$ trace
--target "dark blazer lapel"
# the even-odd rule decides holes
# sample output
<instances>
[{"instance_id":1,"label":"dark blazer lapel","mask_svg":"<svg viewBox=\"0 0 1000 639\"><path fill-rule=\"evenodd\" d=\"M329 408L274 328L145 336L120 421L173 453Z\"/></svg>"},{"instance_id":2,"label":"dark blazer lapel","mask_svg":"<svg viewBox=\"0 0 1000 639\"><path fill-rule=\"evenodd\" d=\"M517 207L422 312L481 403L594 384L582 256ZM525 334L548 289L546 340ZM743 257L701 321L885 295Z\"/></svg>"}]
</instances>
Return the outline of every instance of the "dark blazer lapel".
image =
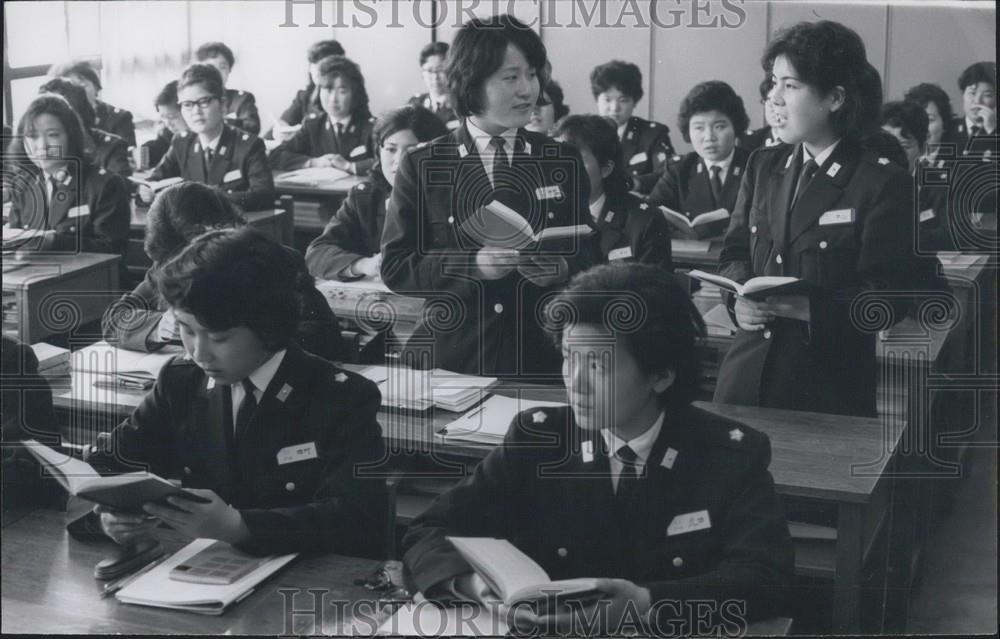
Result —
<instances>
[{"instance_id":1,"label":"dark blazer lapel","mask_svg":"<svg viewBox=\"0 0 1000 639\"><path fill-rule=\"evenodd\" d=\"M78 196L84 187L82 179L78 171L73 170L71 165L61 180L58 180L58 187L54 190L49 212L49 228L54 228L66 219L70 209L87 202L79 202Z\"/></svg>"},{"instance_id":2,"label":"dark blazer lapel","mask_svg":"<svg viewBox=\"0 0 1000 639\"><path fill-rule=\"evenodd\" d=\"M542 212L542 207L538 203L538 197L537 188L549 186L541 170L541 163L535 160L541 158L542 151L541 144L535 143L528 140L525 130L520 129L517 134L512 162L512 166L519 172L525 174L527 179L523 182L517 192L516 199L518 206L515 210L527 219L534 229L538 230L544 227L545 223Z\"/></svg>"},{"instance_id":3,"label":"dark blazer lapel","mask_svg":"<svg viewBox=\"0 0 1000 639\"><path fill-rule=\"evenodd\" d=\"M206 183L212 185L218 185L223 183L225 175L230 167L235 145L235 129L225 124L220 139L215 151L213 153L211 162L208 168L208 172Z\"/></svg>"},{"instance_id":4,"label":"dark blazer lapel","mask_svg":"<svg viewBox=\"0 0 1000 639\"><path fill-rule=\"evenodd\" d=\"M17 200L23 228L30 229L45 229L48 207L48 198L44 175L39 171L32 169L30 175L25 177L24 181L25 187L17 191ZM18 178L22 176L17 173Z\"/></svg>"},{"instance_id":5,"label":"dark blazer lapel","mask_svg":"<svg viewBox=\"0 0 1000 639\"><path fill-rule=\"evenodd\" d=\"M191 133L192 139L188 153L188 168L194 182L208 183L205 169L204 156L204 149L197 134Z\"/></svg>"},{"instance_id":6,"label":"dark blazer lapel","mask_svg":"<svg viewBox=\"0 0 1000 639\"><path fill-rule=\"evenodd\" d=\"M457 198L453 200L455 206L456 218L455 224L457 228L476 210L481 206L491 201L492 188L490 179L487 175L474 140L468 130L465 122L451 135L459 160L455 186Z\"/></svg>"},{"instance_id":7,"label":"dark blazer lapel","mask_svg":"<svg viewBox=\"0 0 1000 639\"><path fill-rule=\"evenodd\" d=\"M208 388L209 377L205 376L202 380L198 392L193 400L191 430L187 437L191 447L190 453L207 457L206 461L203 465L203 472L212 475L211 485L220 487L220 497L229 502L232 502L235 476L232 413L227 409L231 404L231 391L229 385L215 384L213 388Z\"/></svg>"},{"instance_id":8,"label":"dark blazer lapel","mask_svg":"<svg viewBox=\"0 0 1000 639\"><path fill-rule=\"evenodd\" d=\"M595 223L600 233L600 240L602 251L606 254L618 245L623 235L624 219L629 214L623 202L616 202L613 210L610 196L606 198L601 215Z\"/></svg>"},{"instance_id":9,"label":"dark blazer lapel","mask_svg":"<svg viewBox=\"0 0 1000 639\"><path fill-rule=\"evenodd\" d=\"M842 195L844 189L857 167L861 156L855 147L846 140L842 140L816 173L805 189L800 195L790 215L790 225L789 244L793 243L803 232L812 227L825 212L835 205Z\"/></svg>"},{"instance_id":10,"label":"dark blazer lapel","mask_svg":"<svg viewBox=\"0 0 1000 639\"><path fill-rule=\"evenodd\" d=\"M699 158L691 167L689 178L689 191L686 210L682 212L693 217L702 212L707 212L718 206L714 202L710 184L709 171L703 160ZM703 203L706 205L702 211L698 205Z\"/></svg>"},{"instance_id":11,"label":"dark blazer lapel","mask_svg":"<svg viewBox=\"0 0 1000 639\"><path fill-rule=\"evenodd\" d=\"M746 165L748 155L745 149L741 147L735 147L735 151L724 183L721 197L722 201L717 205L720 207L726 206L732 212Z\"/></svg>"},{"instance_id":12,"label":"dark blazer lapel","mask_svg":"<svg viewBox=\"0 0 1000 639\"><path fill-rule=\"evenodd\" d=\"M769 220L769 225L772 230L771 240L783 253L784 249L785 228L788 215L788 209L795 186L798 173L796 163L801 163L801 145L789 146L787 150L776 158L769 181L767 209Z\"/></svg>"},{"instance_id":13,"label":"dark blazer lapel","mask_svg":"<svg viewBox=\"0 0 1000 639\"><path fill-rule=\"evenodd\" d=\"M625 171L631 170L631 158L638 152L639 132L637 131L639 122L637 118L633 116L629 120L627 124L621 140L623 161L625 162Z\"/></svg>"}]
</instances>

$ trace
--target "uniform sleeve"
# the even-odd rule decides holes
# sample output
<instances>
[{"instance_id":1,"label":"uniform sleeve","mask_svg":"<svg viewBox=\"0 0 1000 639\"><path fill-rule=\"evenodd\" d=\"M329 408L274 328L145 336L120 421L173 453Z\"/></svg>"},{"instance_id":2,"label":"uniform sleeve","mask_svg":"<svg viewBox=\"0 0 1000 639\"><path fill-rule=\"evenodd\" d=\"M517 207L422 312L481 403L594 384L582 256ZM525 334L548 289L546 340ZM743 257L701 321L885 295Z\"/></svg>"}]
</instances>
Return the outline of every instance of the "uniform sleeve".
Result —
<instances>
[{"instance_id":1,"label":"uniform sleeve","mask_svg":"<svg viewBox=\"0 0 1000 639\"><path fill-rule=\"evenodd\" d=\"M639 262L660 267L669 272L673 272L671 237L669 225L657 209L650 209L649 221L638 238L633 248L633 252Z\"/></svg>"},{"instance_id":2,"label":"uniform sleeve","mask_svg":"<svg viewBox=\"0 0 1000 639\"><path fill-rule=\"evenodd\" d=\"M235 111L235 118L229 117L233 114L226 114L226 120L230 122L237 127L255 135L259 135L261 127L259 115L256 105L254 94L247 92L243 92Z\"/></svg>"},{"instance_id":3,"label":"uniform sleeve","mask_svg":"<svg viewBox=\"0 0 1000 639\"><path fill-rule=\"evenodd\" d=\"M683 207L680 198L680 173L682 162L673 162L666 166L665 170L658 177L647 200L651 206L664 206L678 212L682 212Z\"/></svg>"},{"instance_id":4,"label":"uniform sleeve","mask_svg":"<svg viewBox=\"0 0 1000 639\"><path fill-rule=\"evenodd\" d=\"M727 497L728 509L720 521L711 524L721 530L721 559L712 570L701 574L669 581L657 581L644 584L650 591L652 604L651 617L660 628L670 628L670 618L676 618L676 607L657 602L680 602L684 605L701 600L734 601L744 603L746 618L753 620L777 616L784 612L785 599L794 571L794 552L786 522L768 467L770 460L770 443L764 438L752 460L734 472Z\"/></svg>"},{"instance_id":5,"label":"uniform sleeve","mask_svg":"<svg viewBox=\"0 0 1000 639\"><path fill-rule=\"evenodd\" d=\"M102 335L104 339L120 348L143 352L150 352L160 349L165 343L157 340L157 331L163 312L158 306L156 293L147 273L146 278L132 291L110 305L102 319Z\"/></svg>"},{"instance_id":6,"label":"uniform sleeve","mask_svg":"<svg viewBox=\"0 0 1000 639\"><path fill-rule=\"evenodd\" d=\"M305 124L291 138L282 143L272 151L269 157L271 166L276 170L288 171L302 168L313 156L313 151L309 129Z\"/></svg>"},{"instance_id":7,"label":"uniform sleeve","mask_svg":"<svg viewBox=\"0 0 1000 639\"><path fill-rule=\"evenodd\" d=\"M287 125L293 126L301 123L305 116L305 112L304 108L305 104L304 94L309 94L304 90L299 90L287 108L283 112L280 117L283 122Z\"/></svg>"},{"instance_id":8,"label":"uniform sleeve","mask_svg":"<svg viewBox=\"0 0 1000 639\"><path fill-rule=\"evenodd\" d=\"M510 539L515 536L510 527L515 518L510 516L518 499L526 473L531 471L518 461L518 432L525 426L519 425L520 415L512 421L503 444L491 451L470 476L438 498L429 509L412 522L403 540L404 562L412 574L416 586L425 595L435 587L453 578L473 570L446 538L452 536L490 537Z\"/></svg>"},{"instance_id":9,"label":"uniform sleeve","mask_svg":"<svg viewBox=\"0 0 1000 639\"><path fill-rule=\"evenodd\" d=\"M643 174L637 175L635 179L637 190L642 193L650 193L663 173L671 162L675 153L669 135L669 128L664 125L658 125L655 130L644 150L647 156L646 168L649 170Z\"/></svg>"},{"instance_id":10,"label":"uniform sleeve","mask_svg":"<svg viewBox=\"0 0 1000 639\"><path fill-rule=\"evenodd\" d=\"M384 533L387 523L387 504L384 476L376 472L365 478L359 471L366 464L373 467L385 457L385 449L376 415L381 400L379 392L373 383L352 375L354 386L342 396L338 394L336 401L351 402L352 408L341 412L343 419L323 429L326 439L320 449L324 457L323 477L309 503L298 506L267 509L244 509L240 511L251 534L251 540L239 546L243 549L256 554L327 551L347 555L372 557L381 556L384 551Z\"/></svg>"},{"instance_id":11,"label":"uniform sleeve","mask_svg":"<svg viewBox=\"0 0 1000 639\"><path fill-rule=\"evenodd\" d=\"M324 279L340 279L344 280L357 279L345 275L346 268L359 259L370 256L361 219L363 212L360 206L363 200L355 187L342 203L336 214L328 222L322 234L312 241L307 249L305 258L310 272L313 276Z\"/></svg>"},{"instance_id":12,"label":"uniform sleeve","mask_svg":"<svg viewBox=\"0 0 1000 639\"><path fill-rule=\"evenodd\" d=\"M366 150L365 156L355 160L351 160L354 164L354 170L356 175L365 176L369 174L375 163L375 151L373 137L373 127L371 123L365 125L365 132L363 144Z\"/></svg>"},{"instance_id":13,"label":"uniform sleeve","mask_svg":"<svg viewBox=\"0 0 1000 639\"><path fill-rule=\"evenodd\" d=\"M181 166L179 161L178 136L174 136L167 150L156 167L151 172L149 176L149 181L157 181L173 177L180 177L182 174Z\"/></svg>"},{"instance_id":14,"label":"uniform sleeve","mask_svg":"<svg viewBox=\"0 0 1000 639\"><path fill-rule=\"evenodd\" d=\"M303 311L297 331L298 344L306 351L329 361L343 361L350 360L351 354L342 336L339 323L325 296L313 286L303 291Z\"/></svg>"},{"instance_id":15,"label":"uniform sleeve","mask_svg":"<svg viewBox=\"0 0 1000 639\"><path fill-rule=\"evenodd\" d=\"M749 218L754 199L756 183L757 159L760 154L755 152L749 159L740 186L736 201L724 239L719 261L719 274L741 283L753 276L750 243Z\"/></svg>"},{"instance_id":16,"label":"uniform sleeve","mask_svg":"<svg viewBox=\"0 0 1000 639\"><path fill-rule=\"evenodd\" d=\"M245 191L240 191L229 193L229 197L245 211L253 211L271 208L274 204L275 196L273 177L263 141L254 136L252 144L243 159L241 171L247 178L249 188Z\"/></svg>"},{"instance_id":17,"label":"uniform sleeve","mask_svg":"<svg viewBox=\"0 0 1000 639\"><path fill-rule=\"evenodd\" d=\"M111 145L104 160L102 168L127 178L132 174L132 168L129 160L128 147L125 140L116 140Z\"/></svg>"},{"instance_id":18,"label":"uniform sleeve","mask_svg":"<svg viewBox=\"0 0 1000 639\"><path fill-rule=\"evenodd\" d=\"M135 127L132 113L128 111L121 111L121 117L113 132L126 140L127 146L135 146L136 142L135 131Z\"/></svg>"}]
</instances>

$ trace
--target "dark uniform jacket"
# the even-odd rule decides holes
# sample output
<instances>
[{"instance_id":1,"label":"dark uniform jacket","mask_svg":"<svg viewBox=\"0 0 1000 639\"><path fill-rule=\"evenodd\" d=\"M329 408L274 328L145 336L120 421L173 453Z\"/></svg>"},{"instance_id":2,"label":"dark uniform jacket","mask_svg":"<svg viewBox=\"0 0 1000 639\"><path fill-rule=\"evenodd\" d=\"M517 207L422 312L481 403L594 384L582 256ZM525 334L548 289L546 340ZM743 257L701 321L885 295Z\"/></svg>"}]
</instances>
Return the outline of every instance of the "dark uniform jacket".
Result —
<instances>
[{"instance_id":1,"label":"dark uniform jacket","mask_svg":"<svg viewBox=\"0 0 1000 639\"><path fill-rule=\"evenodd\" d=\"M248 211L272 208L274 201L274 189L273 178L263 141L256 136L224 124L223 131L210 163L206 168L205 155L197 134L190 132L173 137L169 150L149 176L151 180L160 180L171 177L179 177L217 187L244 210Z\"/></svg>"},{"instance_id":2,"label":"dark uniform jacket","mask_svg":"<svg viewBox=\"0 0 1000 639\"><path fill-rule=\"evenodd\" d=\"M173 136L172 132L165 126L161 126L157 132L155 137L141 144L142 164L140 168L148 170L156 166L166 154L170 147Z\"/></svg>"},{"instance_id":3,"label":"dark uniform jacket","mask_svg":"<svg viewBox=\"0 0 1000 639\"><path fill-rule=\"evenodd\" d=\"M136 142L133 115L128 111L108 104L98 100L95 109L95 128L112 133L124 139L128 146L134 146Z\"/></svg>"},{"instance_id":4,"label":"dark uniform jacket","mask_svg":"<svg viewBox=\"0 0 1000 639\"><path fill-rule=\"evenodd\" d=\"M749 154L745 149L738 146L734 148L732 159L724 181L720 200L716 201L712 193L710 180L711 176L708 166L696 152L689 153L678 161L670 163L660 177L648 199L649 204L655 206L665 206L692 219L702 213L724 208L731 213L735 206L740 184Z\"/></svg>"},{"instance_id":5,"label":"dark uniform jacket","mask_svg":"<svg viewBox=\"0 0 1000 639\"><path fill-rule=\"evenodd\" d=\"M376 172L371 179L353 187L336 213L327 224L322 234L310 243L305 257L310 273L318 278L347 280L358 279L348 275L345 269L359 259L372 256L380 252L381 236L385 221L386 209L391 188L380 172Z\"/></svg>"},{"instance_id":6,"label":"dark uniform jacket","mask_svg":"<svg viewBox=\"0 0 1000 639\"><path fill-rule=\"evenodd\" d=\"M922 254L956 250L953 234L959 230L951 228L954 224L949 201L950 172L944 159L929 161L925 159L918 164L916 177L918 189L915 226L916 224L917 244Z\"/></svg>"},{"instance_id":7,"label":"dark uniform jacket","mask_svg":"<svg viewBox=\"0 0 1000 639\"><path fill-rule=\"evenodd\" d=\"M669 226L659 211L631 193L625 193L618 197L607 196L601 214L594 222L600 234L601 253L607 261L633 261L660 267L672 272L670 232Z\"/></svg>"},{"instance_id":8,"label":"dark uniform jacket","mask_svg":"<svg viewBox=\"0 0 1000 639\"><path fill-rule=\"evenodd\" d=\"M540 307L556 287L541 288L515 271L497 280L479 280L474 258L481 245L459 228L484 205L497 199L526 218L535 232L551 226L591 225L588 207L589 183L578 152L541 134L519 130L520 149L514 153L511 180L503 180L520 188L494 191L474 141L464 125L450 134L413 148L402 160L396 175L382 236L382 280L394 292L428 299L423 329L432 330L435 367L476 375L558 374L561 367L560 357L539 328ZM600 260L596 232L587 238L570 244L558 253L567 261L570 276Z\"/></svg>"},{"instance_id":9,"label":"dark uniform jacket","mask_svg":"<svg viewBox=\"0 0 1000 639\"><path fill-rule=\"evenodd\" d=\"M746 135L738 142L738 146L744 150L748 155L753 151L759 148L763 147L767 148L779 145L783 143L773 132L770 126L765 126L754 130L748 130Z\"/></svg>"},{"instance_id":10,"label":"dark uniform jacket","mask_svg":"<svg viewBox=\"0 0 1000 639\"><path fill-rule=\"evenodd\" d=\"M988 158L992 155L994 163L1000 147L1000 136L996 130L991 135L982 130L974 135L969 129L963 116L958 116L955 120L954 128L955 132L955 139L958 149L958 157L968 156Z\"/></svg>"},{"instance_id":11,"label":"dark uniform jacket","mask_svg":"<svg viewBox=\"0 0 1000 639\"><path fill-rule=\"evenodd\" d=\"M793 551L787 526L769 471L770 443L766 436L743 425L688 405L670 408L633 494L627 501L616 495L603 436L578 429L569 407L542 408L517 415L502 444L488 455L468 478L441 497L412 523L403 541L404 560L421 592L472 569L444 536L504 537L539 564L552 580L592 577L623 578L650 589L653 603L668 599L682 601L735 599L746 602L746 614L751 620L780 614L793 571ZM676 524L703 513L707 525L676 534Z\"/></svg>"},{"instance_id":12,"label":"dark uniform jacket","mask_svg":"<svg viewBox=\"0 0 1000 639\"><path fill-rule=\"evenodd\" d=\"M316 93L314 89L299 89L290 104L281 115L281 120L289 125L294 125L301 124L311 114L321 115L323 112L322 108L318 101Z\"/></svg>"},{"instance_id":13,"label":"dark uniform jacket","mask_svg":"<svg viewBox=\"0 0 1000 639\"><path fill-rule=\"evenodd\" d=\"M157 382L131 416L112 432L108 446L93 446L88 461L101 470L120 470L125 462L148 465L148 469L162 477L181 479L184 487L210 489L240 511L252 537L242 548L252 553L327 552L380 558L383 554L387 503L382 476L363 477L359 465L379 463L386 452L376 417L381 395L374 383L291 346L254 412L247 430L234 438L233 411L230 386L217 384L190 360L175 358L163 368ZM313 444L316 456L289 463L279 462L279 450Z\"/></svg>"},{"instance_id":14,"label":"dark uniform jacket","mask_svg":"<svg viewBox=\"0 0 1000 639\"><path fill-rule=\"evenodd\" d=\"M412 106L420 106L428 109L437 115L446 126L451 130L458 128L460 121L459 117L453 108L449 106L435 106L428 93L423 93L414 95L409 99L408 104Z\"/></svg>"},{"instance_id":15,"label":"dark uniform jacket","mask_svg":"<svg viewBox=\"0 0 1000 639\"><path fill-rule=\"evenodd\" d=\"M911 176L885 158L873 156L848 139L842 139L797 199L793 211L788 211L803 159L799 144L760 149L750 157L720 259L720 273L740 283L756 276L795 276L811 283L811 323L778 317L763 331L739 331L720 369L714 401L808 411L874 416L877 381L875 342L877 331L889 324L870 317L884 312L885 305L896 306L898 292L912 290L919 273L913 245L913 184Z\"/></svg>"},{"instance_id":16,"label":"dark uniform jacket","mask_svg":"<svg viewBox=\"0 0 1000 639\"><path fill-rule=\"evenodd\" d=\"M114 173L127 177L132 174L132 168L129 159L129 146L124 138L109 132L94 128L90 130L94 163L98 166Z\"/></svg>"},{"instance_id":17,"label":"dark uniform jacket","mask_svg":"<svg viewBox=\"0 0 1000 639\"><path fill-rule=\"evenodd\" d=\"M159 341L157 333L159 323L167 307L159 295L153 282L151 269L136 288L108 307L102 320L103 338L117 347L136 351L151 352L162 348L166 342ZM301 348L310 353L331 361L343 361L347 356L346 346L342 340L338 320L322 293L311 286L303 295L303 307L297 334L297 342ZM301 260L297 251L288 247L287 250Z\"/></svg>"},{"instance_id":18,"label":"dark uniform jacket","mask_svg":"<svg viewBox=\"0 0 1000 639\"><path fill-rule=\"evenodd\" d=\"M253 93L240 90L226 89L223 100L223 112L226 123L230 125L256 135L260 134L261 124Z\"/></svg>"},{"instance_id":19,"label":"dark uniform jacket","mask_svg":"<svg viewBox=\"0 0 1000 639\"><path fill-rule=\"evenodd\" d=\"M273 169L286 171L302 168L309 159L333 153L341 155L345 159L355 164L355 172L359 175L366 175L375 162L375 151L372 136L374 118L353 117L338 140L334 123L330 122L328 115L324 113L318 117L304 119L302 128L290 139L284 142L272 151L270 158Z\"/></svg>"},{"instance_id":20,"label":"dark uniform jacket","mask_svg":"<svg viewBox=\"0 0 1000 639\"><path fill-rule=\"evenodd\" d=\"M20 176L13 182L9 223L11 228L56 230L53 244L45 246L30 241L25 247L62 252L86 252L109 253L123 255L127 244L130 222L129 186L124 178L90 163L81 165L72 162L58 178L58 185L49 201L43 172L32 165L20 165L13 169Z\"/></svg>"},{"instance_id":21,"label":"dark uniform jacket","mask_svg":"<svg viewBox=\"0 0 1000 639\"><path fill-rule=\"evenodd\" d=\"M625 167L635 180L640 193L647 194L651 191L659 176L675 155L669 134L669 126L634 116L628 120L621 142L622 148L622 156Z\"/></svg>"}]
</instances>

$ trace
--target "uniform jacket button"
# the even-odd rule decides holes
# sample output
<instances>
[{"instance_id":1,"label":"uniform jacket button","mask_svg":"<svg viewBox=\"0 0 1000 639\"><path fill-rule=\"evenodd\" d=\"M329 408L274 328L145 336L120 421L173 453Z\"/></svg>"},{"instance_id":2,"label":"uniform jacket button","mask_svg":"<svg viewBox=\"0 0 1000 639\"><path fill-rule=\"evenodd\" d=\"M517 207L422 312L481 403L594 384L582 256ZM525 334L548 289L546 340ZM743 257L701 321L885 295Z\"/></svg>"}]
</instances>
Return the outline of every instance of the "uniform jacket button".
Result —
<instances>
[{"instance_id":1,"label":"uniform jacket button","mask_svg":"<svg viewBox=\"0 0 1000 639\"><path fill-rule=\"evenodd\" d=\"M776 256L775 260L777 264L781 264L783 263L783 259L781 255L780 254Z\"/></svg>"},{"instance_id":2,"label":"uniform jacket button","mask_svg":"<svg viewBox=\"0 0 1000 639\"><path fill-rule=\"evenodd\" d=\"M772 335L772 333L770 329L765 329L763 333L763 337L766 339L770 339Z\"/></svg>"},{"instance_id":3,"label":"uniform jacket button","mask_svg":"<svg viewBox=\"0 0 1000 639\"><path fill-rule=\"evenodd\" d=\"M678 556L674 557L672 561L672 565L676 568L680 568L684 565L684 561L682 557Z\"/></svg>"},{"instance_id":4,"label":"uniform jacket button","mask_svg":"<svg viewBox=\"0 0 1000 639\"><path fill-rule=\"evenodd\" d=\"M568 551L565 547L561 547L557 549L557 554L560 558L564 558L568 556Z\"/></svg>"},{"instance_id":5,"label":"uniform jacket button","mask_svg":"<svg viewBox=\"0 0 1000 639\"><path fill-rule=\"evenodd\" d=\"M448 223L450 224L454 224L454 218L453 216L449 216L447 220Z\"/></svg>"},{"instance_id":6,"label":"uniform jacket button","mask_svg":"<svg viewBox=\"0 0 1000 639\"><path fill-rule=\"evenodd\" d=\"M750 230L752 234L753 233L756 234L757 230L757 226L755 225L753 226L752 226Z\"/></svg>"},{"instance_id":7,"label":"uniform jacket button","mask_svg":"<svg viewBox=\"0 0 1000 639\"><path fill-rule=\"evenodd\" d=\"M191 468L186 466L183 469L184 474L187 475L191 475L192 473Z\"/></svg>"},{"instance_id":8,"label":"uniform jacket button","mask_svg":"<svg viewBox=\"0 0 1000 639\"><path fill-rule=\"evenodd\" d=\"M503 312L503 305L497 302L494 306L494 311L499 314Z\"/></svg>"},{"instance_id":9,"label":"uniform jacket button","mask_svg":"<svg viewBox=\"0 0 1000 639\"><path fill-rule=\"evenodd\" d=\"M828 245L827 241L824 240L819 243L819 247L822 249L826 249Z\"/></svg>"},{"instance_id":10,"label":"uniform jacket button","mask_svg":"<svg viewBox=\"0 0 1000 639\"><path fill-rule=\"evenodd\" d=\"M291 492L295 490L295 483L293 482L289 482L285 484L285 488L287 492Z\"/></svg>"},{"instance_id":11,"label":"uniform jacket button","mask_svg":"<svg viewBox=\"0 0 1000 639\"><path fill-rule=\"evenodd\" d=\"M550 219L554 219L555 215L556 214L552 211L549 211L548 214L548 218Z\"/></svg>"}]
</instances>

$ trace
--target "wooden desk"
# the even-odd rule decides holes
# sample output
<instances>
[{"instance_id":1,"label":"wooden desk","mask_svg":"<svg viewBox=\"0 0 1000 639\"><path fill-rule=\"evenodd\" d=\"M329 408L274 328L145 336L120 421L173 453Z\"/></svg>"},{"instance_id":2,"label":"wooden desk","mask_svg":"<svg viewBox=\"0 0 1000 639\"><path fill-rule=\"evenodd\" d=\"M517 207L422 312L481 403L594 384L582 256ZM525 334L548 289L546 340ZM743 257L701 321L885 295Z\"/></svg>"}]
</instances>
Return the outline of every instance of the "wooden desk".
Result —
<instances>
[{"instance_id":1,"label":"wooden desk","mask_svg":"<svg viewBox=\"0 0 1000 639\"><path fill-rule=\"evenodd\" d=\"M424 299L395 294L390 291L379 281L360 280L351 282L342 282L334 280L319 280L316 284L318 289L326 298L331 308L339 319L343 319L360 328L368 329L388 323L394 328L401 324L402 332L412 331L413 326L421 319L424 305ZM376 332L371 329L364 332Z\"/></svg>"},{"instance_id":2,"label":"wooden desk","mask_svg":"<svg viewBox=\"0 0 1000 639\"><path fill-rule=\"evenodd\" d=\"M336 179L311 181L307 183L297 181L291 182L285 180L284 176L290 172L274 172L273 174L276 192L280 195L286 195L323 198L334 196L344 197L355 185L363 182L366 178L352 175Z\"/></svg>"},{"instance_id":3,"label":"wooden desk","mask_svg":"<svg viewBox=\"0 0 1000 639\"><path fill-rule=\"evenodd\" d=\"M275 190L279 196L289 196L294 198L296 213L293 246L304 253L309 243L320 234L351 188L365 179L357 176L349 176L341 179L304 183L290 183L282 180L283 172L274 172Z\"/></svg>"},{"instance_id":4,"label":"wooden desk","mask_svg":"<svg viewBox=\"0 0 1000 639\"><path fill-rule=\"evenodd\" d=\"M66 254L37 254L28 255L28 265L3 274L3 332L15 334L24 343L35 343L55 334L68 333L82 325L101 318L108 304L119 296L119 255L88 253Z\"/></svg>"},{"instance_id":5,"label":"wooden desk","mask_svg":"<svg viewBox=\"0 0 1000 639\"><path fill-rule=\"evenodd\" d=\"M718 268L718 263L722 248L722 239L716 239L700 241L687 240L676 238L671 240L671 254L674 267L685 270L699 269L715 273ZM708 250L703 250L698 246L703 244L708 243Z\"/></svg>"},{"instance_id":6,"label":"wooden desk","mask_svg":"<svg viewBox=\"0 0 1000 639\"><path fill-rule=\"evenodd\" d=\"M323 635L370 634L392 611L377 611L373 593L353 583L356 578L366 578L380 565L379 561L334 555L301 556L257 587L255 592L218 617L147 607L121 604L114 598L100 599L101 583L92 578L93 566L114 548L110 542L83 543L74 540L64 531L63 513L38 509L4 529L2 544L2 633L61 634ZM787 635L792 620L779 618L750 623L746 636ZM163 540L168 549L175 550L184 544L169 531L163 531Z\"/></svg>"}]
</instances>

